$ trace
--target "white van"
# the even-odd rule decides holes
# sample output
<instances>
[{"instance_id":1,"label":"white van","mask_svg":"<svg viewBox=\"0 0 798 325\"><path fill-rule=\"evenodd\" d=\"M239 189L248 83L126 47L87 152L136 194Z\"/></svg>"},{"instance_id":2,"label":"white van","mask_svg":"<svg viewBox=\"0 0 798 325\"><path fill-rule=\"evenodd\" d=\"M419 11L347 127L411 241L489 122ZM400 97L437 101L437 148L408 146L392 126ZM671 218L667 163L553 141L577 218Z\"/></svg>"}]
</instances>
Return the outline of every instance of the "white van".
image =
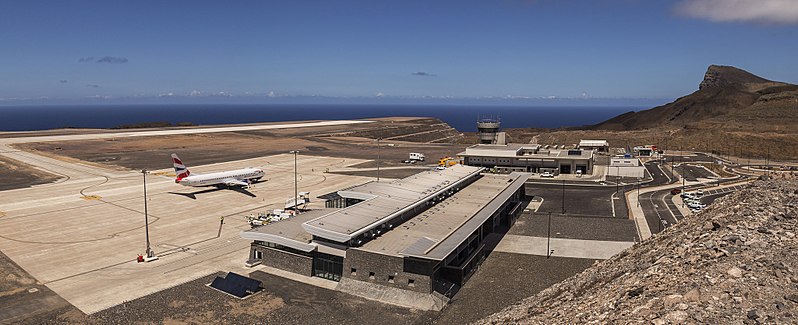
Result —
<instances>
[{"instance_id":1,"label":"white van","mask_svg":"<svg viewBox=\"0 0 798 325\"><path fill-rule=\"evenodd\" d=\"M421 153L410 153L409 156L409 160L425 161L425 155Z\"/></svg>"}]
</instances>

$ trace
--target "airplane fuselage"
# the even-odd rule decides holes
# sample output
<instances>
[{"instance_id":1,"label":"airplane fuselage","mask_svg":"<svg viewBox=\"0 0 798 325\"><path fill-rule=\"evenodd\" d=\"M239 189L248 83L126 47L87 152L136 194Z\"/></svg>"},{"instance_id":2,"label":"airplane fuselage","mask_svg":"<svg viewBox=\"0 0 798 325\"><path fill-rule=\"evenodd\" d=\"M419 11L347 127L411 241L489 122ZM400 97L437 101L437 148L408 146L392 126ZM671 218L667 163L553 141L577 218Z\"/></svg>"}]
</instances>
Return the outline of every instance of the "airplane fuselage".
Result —
<instances>
[{"instance_id":1,"label":"airplane fuselage","mask_svg":"<svg viewBox=\"0 0 798 325\"><path fill-rule=\"evenodd\" d=\"M196 187L225 185L229 186L234 185L243 185L247 183L256 181L262 178L265 174L262 169L250 168L236 170L212 173L196 175L192 175L176 180L176 183L186 186Z\"/></svg>"}]
</instances>

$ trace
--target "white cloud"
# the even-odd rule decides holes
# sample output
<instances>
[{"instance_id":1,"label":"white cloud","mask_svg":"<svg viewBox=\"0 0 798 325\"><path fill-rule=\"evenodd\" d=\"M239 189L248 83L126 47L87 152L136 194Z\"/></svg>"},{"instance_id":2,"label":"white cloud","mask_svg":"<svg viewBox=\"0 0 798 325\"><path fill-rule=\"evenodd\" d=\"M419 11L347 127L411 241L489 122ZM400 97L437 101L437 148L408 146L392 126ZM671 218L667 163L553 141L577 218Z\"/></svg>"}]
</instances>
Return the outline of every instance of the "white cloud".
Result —
<instances>
[{"instance_id":1,"label":"white cloud","mask_svg":"<svg viewBox=\"0 0 798 325\"><path fill-rule=\"evenodd\" d=\"M385 96L384 93L380 92L379 91L376 95L376 97L383 97Z\"/></svg>"},{"instance_id":2,"label":"white cloud","mask_svg":"<svg viewBox=\"0 0 798 325\"><path fill-rule=\"evenodd\" d=\"M196 96L200 96L203 94L200 91L196 90L192 90L189 94L189 96L196 97Z\"/></svg>"},{"instance_id":3,"label":"white cloud","mask_svg":"<svg viewBox=\"0 0 798 325\"><path fill-rule=\"evenodd\" d=\"M773 23L788 24L798 24L798 1L794 0L684 0L676 5L676 11L680 14L691 17L710 20L716 22L732 22L736 21L747 22Z\"/></svg>"},{"instance_id":4,"label":"white cloud","mask_svg":"<svg viewBox=\"0 0 798 325\"><path fill-rule=\"evenodd\" d=\"M268 91L270 92L266 95L271 98L272 98L276 97L276 93L275 95L274 91Z\"/></svg>"}]
</instances>

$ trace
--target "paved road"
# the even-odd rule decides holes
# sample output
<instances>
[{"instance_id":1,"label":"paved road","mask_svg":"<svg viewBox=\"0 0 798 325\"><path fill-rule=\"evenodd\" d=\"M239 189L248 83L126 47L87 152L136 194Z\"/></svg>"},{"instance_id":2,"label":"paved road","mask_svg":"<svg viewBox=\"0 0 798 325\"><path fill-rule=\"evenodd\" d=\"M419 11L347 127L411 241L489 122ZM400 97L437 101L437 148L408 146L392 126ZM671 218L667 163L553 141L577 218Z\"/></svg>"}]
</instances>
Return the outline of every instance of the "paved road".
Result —
<instances>
[{"instance_id":1,"label":"paved road","mask_svg":"<svg viewBox=\"0 0 798 325\"><path fill-rule=\"evenodd\" d=\"M667 184L671 183L675 181L675 179L669 171L665 171L665 168L660 168L660 163L657 161L650 161L644 164L644 165L648 172L653 177L652 181L645 184L642 186L649 187L658 186Z\"/></svg>"},{"instance_id":2,"label":"paved road","mask_svg":"<svg viewBox=\"0 0 798 325\"><path fill-rule=\"evenodd\" d=\"M662 190L643 194L640 198L640 204L646 218L647 223L652 233L657 233L674 224L684 217L674 204L672 200L673 195L670 194L670 190Z\"/></svg>"}]
</instances>

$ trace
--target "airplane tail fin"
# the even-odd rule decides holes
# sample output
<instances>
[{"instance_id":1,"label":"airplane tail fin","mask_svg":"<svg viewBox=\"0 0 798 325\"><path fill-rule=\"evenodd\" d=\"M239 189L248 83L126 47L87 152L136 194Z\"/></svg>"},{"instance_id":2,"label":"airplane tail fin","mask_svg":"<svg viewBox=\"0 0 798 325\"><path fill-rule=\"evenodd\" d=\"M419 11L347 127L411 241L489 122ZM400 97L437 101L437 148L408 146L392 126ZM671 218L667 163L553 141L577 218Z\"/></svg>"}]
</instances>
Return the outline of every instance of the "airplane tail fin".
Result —
<instances>
[{"instance_id":1,"label":"airplane tail fin","mask_svg":"<svg viewBox=\"0 0 798 325\"><path fill-rule=\"evenodd\" d=\"M191 174L190 173L189 169L184 165L182 161L177 155L173 153L171 156L172 158L174 169L175 169L176 179L179 180L183 178L187 177Z\"/></svg>"}]
</instances>

